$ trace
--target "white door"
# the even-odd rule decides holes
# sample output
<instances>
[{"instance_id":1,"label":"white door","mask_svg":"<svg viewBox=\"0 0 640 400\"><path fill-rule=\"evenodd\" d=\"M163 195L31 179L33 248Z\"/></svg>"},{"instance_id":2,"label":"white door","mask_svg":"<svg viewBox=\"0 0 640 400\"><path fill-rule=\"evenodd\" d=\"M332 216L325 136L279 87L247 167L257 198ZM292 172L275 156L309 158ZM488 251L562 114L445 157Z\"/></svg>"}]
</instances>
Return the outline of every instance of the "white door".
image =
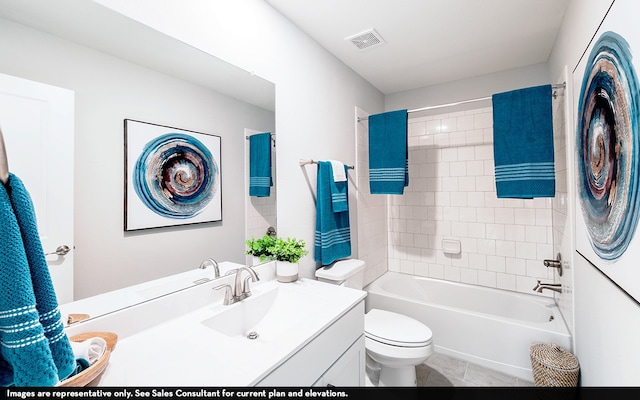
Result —
<instances>
[{"instance_id":1,"label":"white door","mask_svg":"<svg viewBox=\"0 0 640 400\"><path fill-rule=\"evenodd\" d=\"M40 235L45 253L54 252L60 246L67 246L72 250L65 255L47 255L47 260L59 304L73 301L73 214L74 168L73 164L74 146L74 92L69 90L2 74L0 74L0 124L4 138L10 172L22 180L33 200Z\"/></svg>"}]
</instances>

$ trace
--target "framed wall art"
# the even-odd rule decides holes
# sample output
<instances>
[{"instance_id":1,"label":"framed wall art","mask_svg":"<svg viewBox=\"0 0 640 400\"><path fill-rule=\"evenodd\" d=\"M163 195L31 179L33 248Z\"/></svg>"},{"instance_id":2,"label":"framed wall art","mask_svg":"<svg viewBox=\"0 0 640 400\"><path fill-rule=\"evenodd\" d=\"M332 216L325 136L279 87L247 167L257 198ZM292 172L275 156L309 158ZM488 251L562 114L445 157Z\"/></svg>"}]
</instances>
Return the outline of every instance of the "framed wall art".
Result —
<instances>
[{"instance_id":1,"label":"framed wall art","mask_svg":"<svg viewBox=\"0 0 640 400\"><path fill-rule=\"evenodd\" d=\"M128 119L124 119L125 159L125 195L124 230L128 231L208 222L221 221L222 217L221 186L221 140L220 136Z\"/></svg>"},{"instance_id":2,"label":"framed wall art","mask_svg":"<svg viewBox=\"0 0 640 400\"><path fill-rule=\"evenodd\" d=\"M637 56L640 51L640 37L637 33L637 23L632 2L614 2L573 73L574 101L576 107L576 165L577 169L576 218L576 248L579 253L637 302L640 300L640 240L637 233L640 210L640 106Z\"/></svg>"}]
</instances>

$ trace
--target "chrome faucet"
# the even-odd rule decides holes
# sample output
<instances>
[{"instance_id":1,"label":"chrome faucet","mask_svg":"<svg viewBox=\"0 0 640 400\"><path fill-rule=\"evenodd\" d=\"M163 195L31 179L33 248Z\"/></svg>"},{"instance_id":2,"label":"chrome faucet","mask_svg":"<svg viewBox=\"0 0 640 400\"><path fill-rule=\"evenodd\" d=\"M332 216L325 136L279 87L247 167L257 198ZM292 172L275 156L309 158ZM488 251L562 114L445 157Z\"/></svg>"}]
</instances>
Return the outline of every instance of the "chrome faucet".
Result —
<instances>
[{"instance_id":1,"label":"chrome faucet","mask_svg":"<svg viewBox=\"0 0 640 400\"><path fill-rule=\"evenodd\" d=\"M533 291L540 293L542 293L543 289L546 289L561 293L562 293L561 283L556 284L554 283L543 283L542 284L540 280L537 280L537 284L536 285L533 289Z\"/></svg>"},{"instance_id":2,"label":"chrome faucet","mask_svg":"<svg viewBox=\"0 0 640 400\"><path fill-rule=\"evenodd\" d=\"M249 280L256 283L259 279L256 273L251 267L247 266L243 266L238 268L235 279L235 297L237 302L251 296L249 285ZM250 276L246 278L244 282L244 287L242 284L242 271L247 271Z\"/></svg>"},{"instance_id":3,"label":"chrome faucet","mask_svg":"<svg viewBox=\"0 0 640 400\"><path fill-rule=\"evenodd\" d=\"M251 294L249 283L250 280L254 282L258 281L259 277L251 267L243 266L227 272L225 275L229 275L235 271L236 275L235 277L234 288L233 288L228 284L224 284L214 287L215 290L225 289L225 295L223 303L225 305L229 305L242 300L252 295ZM242 275L242 271L246 271L250 274L244 281L244 285L243 287Z\"/></svg>"},{"instance_id":4,"label":"chrome faucet","mask_svg":"<svg viewBox=\"0 0 640 400\"><path fill-rule=\"evenodd\" d=\"M216 278L220 277L220 273L219 266L216 260L212 258L208 258L203 261L202 262L199 267L201 269L206 269L209 264L214 268L214 277Z\"/></svg>"}]
</instances>

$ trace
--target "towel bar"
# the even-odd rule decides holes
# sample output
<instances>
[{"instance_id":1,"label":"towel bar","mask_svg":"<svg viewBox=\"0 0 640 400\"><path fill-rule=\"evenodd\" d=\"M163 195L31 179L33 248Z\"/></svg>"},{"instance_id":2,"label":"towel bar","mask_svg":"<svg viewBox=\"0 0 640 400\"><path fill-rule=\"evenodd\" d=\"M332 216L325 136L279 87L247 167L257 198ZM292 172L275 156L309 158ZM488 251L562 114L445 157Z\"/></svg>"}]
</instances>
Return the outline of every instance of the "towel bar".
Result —
<instances>
[{"instance_id":1,"label":"towel bar","mask_svg":"<svg viewBox=\"0 0 640 400\"><path fill-rule=\"evenodd\" d=\"M319 163L317 161L312 159L306 160L300 159L299 161L299 165L302 166L310 164L315 164ZM348 169L356 169L354 168L356 167L347 165Z\"/></svg>"}]
</instances>

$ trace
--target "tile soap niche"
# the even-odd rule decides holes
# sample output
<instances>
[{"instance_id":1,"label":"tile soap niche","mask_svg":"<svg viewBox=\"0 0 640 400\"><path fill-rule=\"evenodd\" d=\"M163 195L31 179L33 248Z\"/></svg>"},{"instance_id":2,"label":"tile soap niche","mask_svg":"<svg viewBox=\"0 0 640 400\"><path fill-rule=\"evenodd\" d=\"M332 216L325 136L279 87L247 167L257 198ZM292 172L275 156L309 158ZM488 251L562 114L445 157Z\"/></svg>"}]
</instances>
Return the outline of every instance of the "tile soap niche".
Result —
<instances>
[{"instance_id":1,"label":"tile soap niche","mask_svg":"<svg viewBox=\"0 0 640 400\"><path fill-rule=\"evenodd\" d=\"M449 239L443 239L442 242L442 249L445 254L460 254L461 252L461 243L459 240Z\"/></svg>"}]
</instances>

